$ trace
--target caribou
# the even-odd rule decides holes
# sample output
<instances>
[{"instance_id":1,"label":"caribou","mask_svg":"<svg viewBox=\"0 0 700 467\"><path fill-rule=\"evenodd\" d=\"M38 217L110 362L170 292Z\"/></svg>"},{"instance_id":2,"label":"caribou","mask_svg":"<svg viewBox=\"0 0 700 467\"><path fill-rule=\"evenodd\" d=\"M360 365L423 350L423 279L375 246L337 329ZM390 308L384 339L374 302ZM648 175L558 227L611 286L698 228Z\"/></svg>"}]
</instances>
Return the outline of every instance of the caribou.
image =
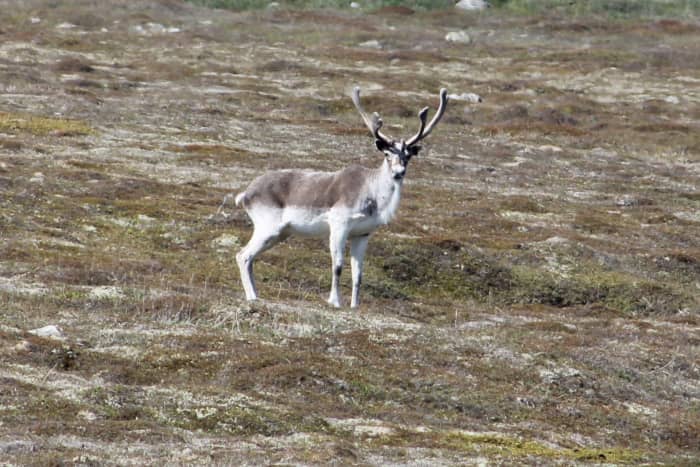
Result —
<instances>
[{"instance_id":1,"label":"caribou","mask_svg":"<svg viewBox=\"0 0 700 467\"><path fill-rule=\"evenodd\" d=\"M393 140L382 131L383 122L378 113L368 114L360 104L360 87L354 87L351 99L374 139L376 148L384 154L384 160L378 168L370 169L355 164L335 172L321 172L295 169L270 171L253 180L247 188L236 196L235 204L244 208L255 227L250 240L236 255L242 283L247 301L258 299L252 267L258 255L291 236L328 237L332 264L332 282L328 303L336 308L341 306L339 284L347 241L350 245L352 284L351 307L356 308L360 302L359 293L365 254L370 235L379 227L388 224L396 213L400 202L402 186L408 163L422 149L418 143L429 135L444 115L448 99L446 89L441 89L439 107L431 120L427 122L429 107L424 107L418 114L420 125L417 133L408 139Z\"/></svg>"}]
</instances>

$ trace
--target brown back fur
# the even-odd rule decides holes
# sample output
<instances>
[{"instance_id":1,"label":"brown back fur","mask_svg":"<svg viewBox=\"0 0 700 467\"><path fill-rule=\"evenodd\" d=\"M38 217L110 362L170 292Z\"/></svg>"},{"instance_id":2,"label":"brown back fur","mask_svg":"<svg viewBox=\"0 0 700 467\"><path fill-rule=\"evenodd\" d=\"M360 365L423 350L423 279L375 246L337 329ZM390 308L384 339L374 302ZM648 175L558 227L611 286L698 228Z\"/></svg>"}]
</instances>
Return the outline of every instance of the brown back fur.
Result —
<instances>
[{"instance_id":1,"label":"brown back fur","mask_svg":"<svg viewBox=\"0 0 700 467\"><path fill-rule=\"evenodd\" d=\"M285 170L266 173L253 181L246 191L246 206L254 205L259 203L268 206L282 208L289 206L328 208L339 205L351 207L356 203L371 170L357 165L353 165L338 172L315 172L295 170Z\"/></svg>"}]
</instances>

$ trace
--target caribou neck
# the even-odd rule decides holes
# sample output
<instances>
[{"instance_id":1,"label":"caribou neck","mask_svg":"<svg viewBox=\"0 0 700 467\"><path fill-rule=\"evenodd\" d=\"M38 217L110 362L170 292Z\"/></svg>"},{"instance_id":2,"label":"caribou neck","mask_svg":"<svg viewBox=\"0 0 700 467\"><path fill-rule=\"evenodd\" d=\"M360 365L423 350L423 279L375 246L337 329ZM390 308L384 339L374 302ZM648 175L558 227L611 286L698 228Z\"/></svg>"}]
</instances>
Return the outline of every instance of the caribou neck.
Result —
<instances>
[{"instance_id":1,"label":"caribou neck","mask_svg":"<svg viewBox=\"0 0 700 467\"><path fill-rule=\"evenodd\" d=\"M385 158L381 166L374 170L371 185L371 196L376 200L379 219L381 224L388 224L392 219L398 209L401 196L401 191L403 183L403 179L398 180L394 179L388 160Z\"/></svg>"}]
</instances>

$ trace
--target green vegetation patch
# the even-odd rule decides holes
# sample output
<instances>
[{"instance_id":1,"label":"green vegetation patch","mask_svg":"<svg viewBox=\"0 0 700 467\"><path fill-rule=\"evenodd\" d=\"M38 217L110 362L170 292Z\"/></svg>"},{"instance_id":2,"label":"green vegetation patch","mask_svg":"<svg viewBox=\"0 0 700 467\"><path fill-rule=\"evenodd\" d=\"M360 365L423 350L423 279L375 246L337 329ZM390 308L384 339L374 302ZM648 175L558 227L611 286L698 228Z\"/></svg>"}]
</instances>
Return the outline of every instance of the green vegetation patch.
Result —
<instances>
[{"instance_id":1,"label":"green vegetation patch","mask_svg":"<svg viewBox=\"0 0 700 467\"><path fill-rule=\"evenodd\" d=\"M278 436L301 432L322 432L328 429L327 423L320 418L293 413L284 413L267 408L230 405L221 407L210 406L188 407L169 407L163 415L169 424L189 430L201 430L243 435L250 435L259 434L265 436Z\"/></svg>"},{"instance_id":2,"label":"green vegetation patch","mask_svg":"<svg viewBox=\"0 0 700 467\"><path fill-rule=\"evenodd\" d=\"M381 438L381 445L408 446L413 446L417 445L432 448L444 449L466 453L472 455L486 455L491 459L495 458L522 462L526 459L543 459L561 461L600 462L615 464L633 464L649 458L649 453L614 447L602 448L559 448L550 446L538 441L525 439L504 434L449 432L419 433L403 431L391 436Z\"/></svg>"},{"instance_id":3,"label":"green vegetation patch","mask_svg":"<svg viewBox=\"0 0 700 467\"><path fill-rule=\"evenodd\" d=\"M532 457L554 459L562 459L580 461L592 461L628 464L640 461L645 458L644 453L618 448L605 448L601 449L591 448L574 449L568 448L559 449L547 446L542 443L535 441L497 435L477 434L451 433L442 441L449 447L470 452L479 452L484 454L510 458L525 458Z\"/></svg>"},{"instance_id":4,"label":"green vegetation patch","mask_svg":"<svg viewBox=\"0 0 700 467\"><path fill-rule=\"evenodd\" d=\"M700 1L695 0L675 1L651 0L592 0L582 1L558 0L491 0L491 5L522 14L544 14L554 12L560 12L569 15L602 15L617 18L648 16L682 16L692 14L697 14L700 10Z\"/></svg>"},{"instance_id":5,"label":"green vegetation patch","mask_svg":"<svg viewBox=\"0 0 700 467\"><path fill-rule=\"evenodd\" d=\"M576 2L568 0L492 0L488 2L497 10L504 10L524 15L562 13L570 16L599 15L614 18L645 17L665 16L670 17L681 17L700 13L700 1L696 0L673 1L653 0L592 0ZM392 0L368 0L357 2L362 10L372 11L380 9L403 12L414 10L437 10L454 8L454 0L412 0L408 1ZM268 8L272 0L189 0L189 2L211 8L229 9L238 11L245 10L258 10ZM349 9L351 2L346 0L280 0L275 2L283 9L318 9L322 8Z\"/></svg>"},{"instance_id":6,"label":"green vegetation patch","mask_svg":"<svg viewBox=\"0 0 700 467\"><path fill-rule=\"evenodd\" d=\"M85 122L78 120L47 117L3 112L0 112L0 132L15 134L20 133L26 133L37 135L72 136L93 134L94 130Z\"/></svg>"},{"instance_id":7,"label":"green vegetation patch","mask_svg":"<svg viewBox=\"0 0 700 467\"><path fill-rule=\"evenodd\" d=\"M405 7L423 10L443 9L444 8L452 7L454 3L450 0L412 0L408 1L390 0L371 0L366 2L359 2L362 8L370 10L387 7ZM268 0L190 0L190 2L212 8L217 8L235 10L245 10L264 9L268 7L272 2ZM345 9L350 7L350 1L338 0L284 0L276 2L283 8L310 9L326 8Z\"/></svg>"},{"instance_id":8,"label":"green vegetation patch","mask_svg":"<svg viewBox=\"0 0 700 467\"><path fill-rule=\"evenodd\" d=\"M535 265L513 265L511 260L503 260L486 251L469 248L454 240L429 239L404 241L400 243L381 245L382 252L375 255L385 276L378 278L379 283L370 284L368 290L375 296L401 298L402 292L427 298L475 299L480 301L507 305L518 304L542 304L560 307L597 304L625 314L675 313L692 303L693 299L681 290L670 284L647 279L620 272L608 271L593 264L581 263L568 275L556 274Z\"/></svg>"}]
</instances>

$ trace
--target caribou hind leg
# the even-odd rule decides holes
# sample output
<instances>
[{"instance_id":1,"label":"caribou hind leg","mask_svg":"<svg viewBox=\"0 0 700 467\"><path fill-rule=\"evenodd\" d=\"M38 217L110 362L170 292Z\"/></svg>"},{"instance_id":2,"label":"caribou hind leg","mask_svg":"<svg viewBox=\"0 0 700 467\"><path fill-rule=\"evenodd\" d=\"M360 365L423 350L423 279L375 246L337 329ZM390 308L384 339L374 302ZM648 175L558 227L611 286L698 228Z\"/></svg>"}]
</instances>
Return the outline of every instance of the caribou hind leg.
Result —
<instances>
[{"instance_id":1,"label":"caribou hind leg","mask_svg":"<svg viewBox=\"0 0 700 467\"><path fill-rule=\"evenodd\" d=\"M257 256L282 241L286 238L280 229L271 229L268 227L259 227L256 225L252 236L248 243L244 248L240 250L236 257L245 294L247 300L257 300L257 295L253 271L253 265Z\"/></svg>"}]
</instances>

